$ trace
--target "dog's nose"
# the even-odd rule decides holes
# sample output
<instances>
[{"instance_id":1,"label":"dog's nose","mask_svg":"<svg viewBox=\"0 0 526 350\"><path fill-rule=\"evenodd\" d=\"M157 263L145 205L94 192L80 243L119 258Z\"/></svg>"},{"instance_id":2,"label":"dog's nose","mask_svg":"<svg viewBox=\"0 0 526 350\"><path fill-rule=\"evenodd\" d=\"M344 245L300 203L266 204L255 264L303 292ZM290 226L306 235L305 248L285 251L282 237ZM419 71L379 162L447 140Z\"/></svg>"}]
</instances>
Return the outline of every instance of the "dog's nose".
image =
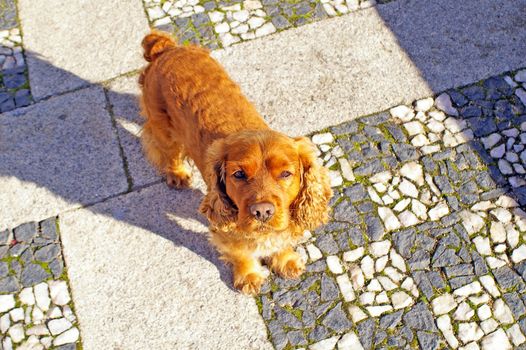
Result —
<instances>
[{"instance_id":1,"label":"dog's nose","mask_svg":"<svg viewBox=\"0 0 526 350\"><path fill-rule=\"evenodd\" d=\"M275 209L274 205L268 202L261 202L263 203L258 203L250 205L249 208L250 212L254 217L256 219L260 221L265 222L269 220L274 214L275 213Z\"/></svg>"}]
</instances>

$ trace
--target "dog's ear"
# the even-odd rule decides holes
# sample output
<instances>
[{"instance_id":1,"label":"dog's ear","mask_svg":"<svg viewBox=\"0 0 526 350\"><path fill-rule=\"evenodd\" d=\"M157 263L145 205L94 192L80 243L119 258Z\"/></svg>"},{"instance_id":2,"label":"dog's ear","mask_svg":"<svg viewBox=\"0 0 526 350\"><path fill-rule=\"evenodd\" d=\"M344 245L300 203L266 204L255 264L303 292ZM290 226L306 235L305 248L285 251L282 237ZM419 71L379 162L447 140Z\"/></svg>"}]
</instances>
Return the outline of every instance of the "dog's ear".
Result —
<instances>
[{"instance_id":1,"label":"dog's ear","mask_svg":"<svg viewBox=\"0 0 526 350\"><path fill-rule=\"evenodd\" d=\"M209 221L212 226L221 227L227 226L235 222L237 217L237 209L232 201L228 196L226 192L225 177L226 146L222 140L220 140L213 143L207 152L204 176L207 184L207 193L203 199L200 206L200 211Z\"/></svg>"},{"instance_id":2,"label":"dog's ear","mask_svg":"<svg viewBox=\"0 0 526 350\"><path fill-rule=\"evenodd\" d=\"M315 147L307 137L294 138L297 148L302 167L301 188L299 193L291 206L291 216L294 223L303 230L308 229L312 230L322 224L327 222L328 218L329 208L328 203L332 195L328 173L326 168L317 163L315 153Z\"/></svg>"}]
</instances>

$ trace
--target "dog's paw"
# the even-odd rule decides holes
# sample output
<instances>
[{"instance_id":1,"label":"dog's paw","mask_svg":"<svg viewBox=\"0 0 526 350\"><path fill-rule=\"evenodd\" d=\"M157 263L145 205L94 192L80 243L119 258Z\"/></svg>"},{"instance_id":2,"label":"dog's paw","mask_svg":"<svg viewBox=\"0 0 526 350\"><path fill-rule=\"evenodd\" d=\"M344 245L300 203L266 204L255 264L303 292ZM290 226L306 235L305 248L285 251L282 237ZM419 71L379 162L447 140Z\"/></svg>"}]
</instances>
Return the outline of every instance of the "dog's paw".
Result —
<instances>
[{"instance_id":1,"label":"dog's paw","mask_svg":"<svg viewBox=\"0 0 526 350\"><path fill-rule=\"evenodd\" d=\"M259 294L261 287L265 280L264 276L258 273L253 273L248 274L244 276L240 276L236 279L234 283L234 287L244 294L249 295L255 296L255 295Z\"/></svg>"},{"instance_id":2,"label":"dog's paw","mask_svg":"<svg viewBox=\"0 0 526 350\"><path fill-rule=\"evenodd\" d=\"M283 278L287 278L292 279L297 278L304 272L305 268L305 264L303 260L299 254L289 248L273 255L267 262L273 271Z\"/></svg>"},{"instance_id":3,"label":"dog's paw","mask_svg":"<svg viewBox=\"0 0 526 350\"><path fill-rule=\"evenodd\" d=\"M186 170L182 170L182 171L167 173L166 177L166 181L167 185L171 188L180 189L182 189L190 187L191 183L191 173L187 172Z\"/></svg>"},{"instance_id":4,"label":"dog's paw","mask_svg":"<svg viewBox=\"0 0 526 350\"><path fill-rule=\"evenodd\" d=\"M281 277L285 278L294 279L299 277L303 273L305 269L305 265L301 258L298 256L296 257L292 257L276 271Z\"/></svg>"}]
</instances>

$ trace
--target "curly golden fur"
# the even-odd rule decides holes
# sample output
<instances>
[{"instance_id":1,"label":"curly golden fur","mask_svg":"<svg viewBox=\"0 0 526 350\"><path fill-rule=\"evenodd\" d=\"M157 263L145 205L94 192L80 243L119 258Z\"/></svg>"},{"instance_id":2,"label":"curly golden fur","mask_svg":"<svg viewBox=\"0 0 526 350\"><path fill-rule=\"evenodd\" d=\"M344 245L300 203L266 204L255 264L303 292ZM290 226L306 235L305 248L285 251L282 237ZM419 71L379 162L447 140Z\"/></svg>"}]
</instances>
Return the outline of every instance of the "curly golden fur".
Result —
<instances>
[{"instance_id":1,"label":"curly golden fur","mask_svg":"<svg viewBox=\"0 0 526 350\"><path fill-rule=\"evenodd\" d=\"M289 279L297 277L304 271L304 264L293 248L306 229L313 229L326 221L328 216L328 202L332 195L326 169L316 163L313 144L306 138L291 138L269 128L265 122L220 65L210 57L208 50L195 46L180 46L167 34L155 31L143 38L144 57L149 63L138 79L142 89L142 112L146 120L141 137L146 156L166 176L168 185L178 188L189 186L192 176L182 163L186 157L192 158L207 184L207 191L199 210L208 218L210 225L210 242L216 247L222 259L232 265L235 287L248 294L256 294L265 278L260 263L263 258L274 272Z\"/></svg>"}]
</instances>

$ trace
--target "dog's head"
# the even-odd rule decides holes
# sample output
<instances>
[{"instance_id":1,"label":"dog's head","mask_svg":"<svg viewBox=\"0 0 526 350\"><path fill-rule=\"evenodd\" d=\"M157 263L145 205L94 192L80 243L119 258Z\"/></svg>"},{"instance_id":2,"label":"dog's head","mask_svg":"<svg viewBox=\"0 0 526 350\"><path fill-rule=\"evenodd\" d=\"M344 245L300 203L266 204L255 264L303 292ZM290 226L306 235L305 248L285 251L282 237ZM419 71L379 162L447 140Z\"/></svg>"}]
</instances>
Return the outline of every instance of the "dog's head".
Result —
<instances>
[{"instance_id":1,"label":"dog's head","mask_svg":"<svg viewBox=\"0 0 526 350\"><path fill-rule=\"evenodd\" d=\"M317 164L315 160L314 147L307 138L290 138L274 131L267 131L246 131L215 141L208 151L205 175L208 186L208 192L201 205L201 211L209 220L213 226L220 227L236 226L237 230L249 233L276 231L282 231L293 225L298 229L313 229L328 219L328 202L332 194L326 169Z\"/></svg>"}]
</instances>

